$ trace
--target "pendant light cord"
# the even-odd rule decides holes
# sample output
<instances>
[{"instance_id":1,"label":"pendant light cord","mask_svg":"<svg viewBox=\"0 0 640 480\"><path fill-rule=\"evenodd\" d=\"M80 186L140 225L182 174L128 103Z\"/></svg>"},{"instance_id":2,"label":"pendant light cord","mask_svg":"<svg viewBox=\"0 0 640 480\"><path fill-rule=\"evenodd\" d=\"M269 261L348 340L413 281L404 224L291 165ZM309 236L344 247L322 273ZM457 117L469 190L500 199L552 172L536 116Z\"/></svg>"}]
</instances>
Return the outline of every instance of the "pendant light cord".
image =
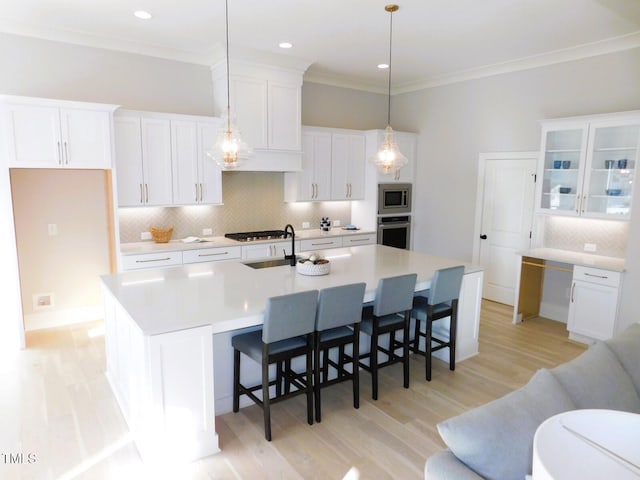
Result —
<instances>
[{"instance_id":1,"label":"pendant light cord","mask_svg":"<svg viewBox=\"0 0 640 480\"><path fill-rule=\"evenodd\" d=\"M388 120L387 124L389 125L391 124L390 119L391 97L391 76L392 54L392 42L393 20L393 11L390 11L389 47L389 57L388 80Z\"/></svg>"},{"instance_id":2,"label":"pendant light cord","mask_svg":"<svg viewBox=\"0 0 640 480\"><path fill-rule=\"evenodd\" d=\"M230 111L230 81L229 58L229 27L228 4L228 0L225 0L225 20L226 42L226 62L227 84L227 130L230 131L231 130Z\"/></svg>"}]
</instances>

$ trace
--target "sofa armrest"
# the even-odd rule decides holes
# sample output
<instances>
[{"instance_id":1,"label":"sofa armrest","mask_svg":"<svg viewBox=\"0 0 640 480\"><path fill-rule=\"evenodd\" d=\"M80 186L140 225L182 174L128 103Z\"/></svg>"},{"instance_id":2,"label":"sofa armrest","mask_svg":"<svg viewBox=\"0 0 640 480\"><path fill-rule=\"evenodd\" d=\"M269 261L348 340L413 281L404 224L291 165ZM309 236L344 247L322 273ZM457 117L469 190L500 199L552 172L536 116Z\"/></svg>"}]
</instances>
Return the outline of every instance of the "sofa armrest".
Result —
<instances>
[{"instance_id":1,"label":"sofa armrest","mask_svg":"<svg viewBox=\"0 0 640 480\"><path fill-rule=\"evenodd\" d=\"M461 480L482 480L483 478L470 469L458 459L451 451L447 449L436 453L427 459L424 470L424 474L425 480L448 480L452 479Z\"/></svg>"}]
</instances>

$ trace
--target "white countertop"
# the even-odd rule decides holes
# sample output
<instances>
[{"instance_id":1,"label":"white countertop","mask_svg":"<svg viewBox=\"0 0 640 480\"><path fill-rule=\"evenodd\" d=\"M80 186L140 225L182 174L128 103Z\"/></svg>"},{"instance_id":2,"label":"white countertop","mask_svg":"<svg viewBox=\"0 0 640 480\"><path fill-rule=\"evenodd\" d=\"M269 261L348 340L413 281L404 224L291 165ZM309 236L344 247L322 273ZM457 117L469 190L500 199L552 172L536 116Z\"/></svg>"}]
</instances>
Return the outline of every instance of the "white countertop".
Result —
<instances>
[{"instance_id":1,"label":"white countertop","mask_svg":"<svg viewBox=\"0 0 640 480\"><path fill-rule=\"evenodd\" d=\"M625 260L620 258L603 256L579 252L548 248L536 248L518 252L519 255L529 257L569 264L584 266L619 272L625 271Z\"/></svg>"},{"instance_id":2,"label":"white countertop","mask_svg":"<svg viewBox=\"0 0 640 480\"><path fill-rule=\"evenodd\" d=\"M320 253L331 262L331 274L323 276L302 276L289 265L255 270L241 263L232 261L200 263L168 268L132 271L103 276L102 281L146 335L154 335L211 324L214 333L218 333L261 324L267 298L292 292L323 288L357 282L366 282L365 302L373 300L377 284L380 278L409 273L418 273L416 290L428 289L434 270L464 264L466 274L481 271L480 267L463 262L380 245L362 246L327 250Z\"/></svg>"},{"instance_id":3,"label":"white countertop","mask_svg":"<svg viewBox=\"0 0 640 480\"><path fill-rule=\"evenodd\" d=\"M153 241L149 241L126 243L121 244L120 251L122 255L129 255L145 253L176 251L232 246L238 246L262 243L270 243L276 241L290 241L290 239L275 239L246 242L242 242L230 239L223 236L218 236L214 237L199 237L206 241L199 242L185 243L180 239L172 240L167 243L156 243ZM334 227L329 232L324 232L319 229L312 229L296 231L296 240L315 239L329 237L338 237L362 234L371 234L376 232L372 230L345 230L340 227Z\"/></svg>"}]
</instances>

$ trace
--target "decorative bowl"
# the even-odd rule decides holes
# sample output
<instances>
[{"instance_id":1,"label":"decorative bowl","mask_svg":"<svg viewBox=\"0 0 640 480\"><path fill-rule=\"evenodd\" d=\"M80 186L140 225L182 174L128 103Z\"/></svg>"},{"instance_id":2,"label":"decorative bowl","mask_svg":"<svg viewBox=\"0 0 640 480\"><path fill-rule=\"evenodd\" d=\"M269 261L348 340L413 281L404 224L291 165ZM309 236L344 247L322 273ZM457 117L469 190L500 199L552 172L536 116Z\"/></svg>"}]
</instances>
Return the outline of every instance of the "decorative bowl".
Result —
<instances>
[{"instance_id":1,"label":"decorative bowl","mask_svg":"<svg viewBox=\"0 0 640 480\"><path fill-rule=\"evenodd\" d=\"M559 192L562 194L567 194L571 192L571 187L559 187Z\"/></svg>"},{"instance_id":2,"label":"decorative bowl","mask_svg":"<svg viewBox=\"0 0 640 480\"><path fill-rule=\"evenodd\" d=\"M621 189L607 189L606 192L607 195L612 196L617 196L621 195L622 191Z\"/></svg>"},{"instance_id":3,"label":"decorative bowl","mask_svg":"<svg viewBox=\"0 0 640 480\"><path fill-rule=\"evenodd\" d=\"M327 260L318 260L316 264L307 259L300 259L296 265L296 270L299 274L311 276L315 276L326 275L330 273L330 262Z\"/></svg>"}]
</instances>

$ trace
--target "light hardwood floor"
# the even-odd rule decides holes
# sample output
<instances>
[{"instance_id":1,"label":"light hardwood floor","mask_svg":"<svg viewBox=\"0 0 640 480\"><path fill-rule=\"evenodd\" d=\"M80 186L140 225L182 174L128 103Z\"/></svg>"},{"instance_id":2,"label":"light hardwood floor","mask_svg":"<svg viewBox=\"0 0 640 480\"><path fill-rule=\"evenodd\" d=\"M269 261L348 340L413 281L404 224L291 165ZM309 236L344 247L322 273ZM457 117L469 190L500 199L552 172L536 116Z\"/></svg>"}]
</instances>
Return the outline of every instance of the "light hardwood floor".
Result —
<instances>
[{"instance_id":1,"label":"light hardwood floor","mask_svg":"<svg viewBox=\"0 0 640 480\"><path fill-rule=\"evenodd\" d=\"M342 479L349 473L362 479L422 479L424 462L428 456L444 447L436 429L437 422L499 397L525 384L537 368L549 368L574 358L584 350L584 346L568 340L565 325L545 319L535 319L516 326L511 324L511 308L484 300L480 328L480 354L457 365L456 372L450 372L445 362L435 361L431 383L424 381L424 357L411 359L411 389L402 388L401 366L397 365L381 370L379 401L370 400L370 377L365 371L361 376L361 405L359 410L352 409L350 382L323 389L323 421L310 426L306 424L304 399L300 396L272 407L273 442L264 441L261 409L253 406L216 418L222 452L177 471L153 472L143 467L104 375L105 364L104 339L99 333L101 322L28 333L28 348L6 363L3 371L2 415L4 419L0 439L4 454L23 454L24 464L11 464L8 457L0 457L0 478L5 479L137 479L141 478L220 479ZM27 463L27 454L35 454L35 462Z\"/></svg>"}]
</instances>

